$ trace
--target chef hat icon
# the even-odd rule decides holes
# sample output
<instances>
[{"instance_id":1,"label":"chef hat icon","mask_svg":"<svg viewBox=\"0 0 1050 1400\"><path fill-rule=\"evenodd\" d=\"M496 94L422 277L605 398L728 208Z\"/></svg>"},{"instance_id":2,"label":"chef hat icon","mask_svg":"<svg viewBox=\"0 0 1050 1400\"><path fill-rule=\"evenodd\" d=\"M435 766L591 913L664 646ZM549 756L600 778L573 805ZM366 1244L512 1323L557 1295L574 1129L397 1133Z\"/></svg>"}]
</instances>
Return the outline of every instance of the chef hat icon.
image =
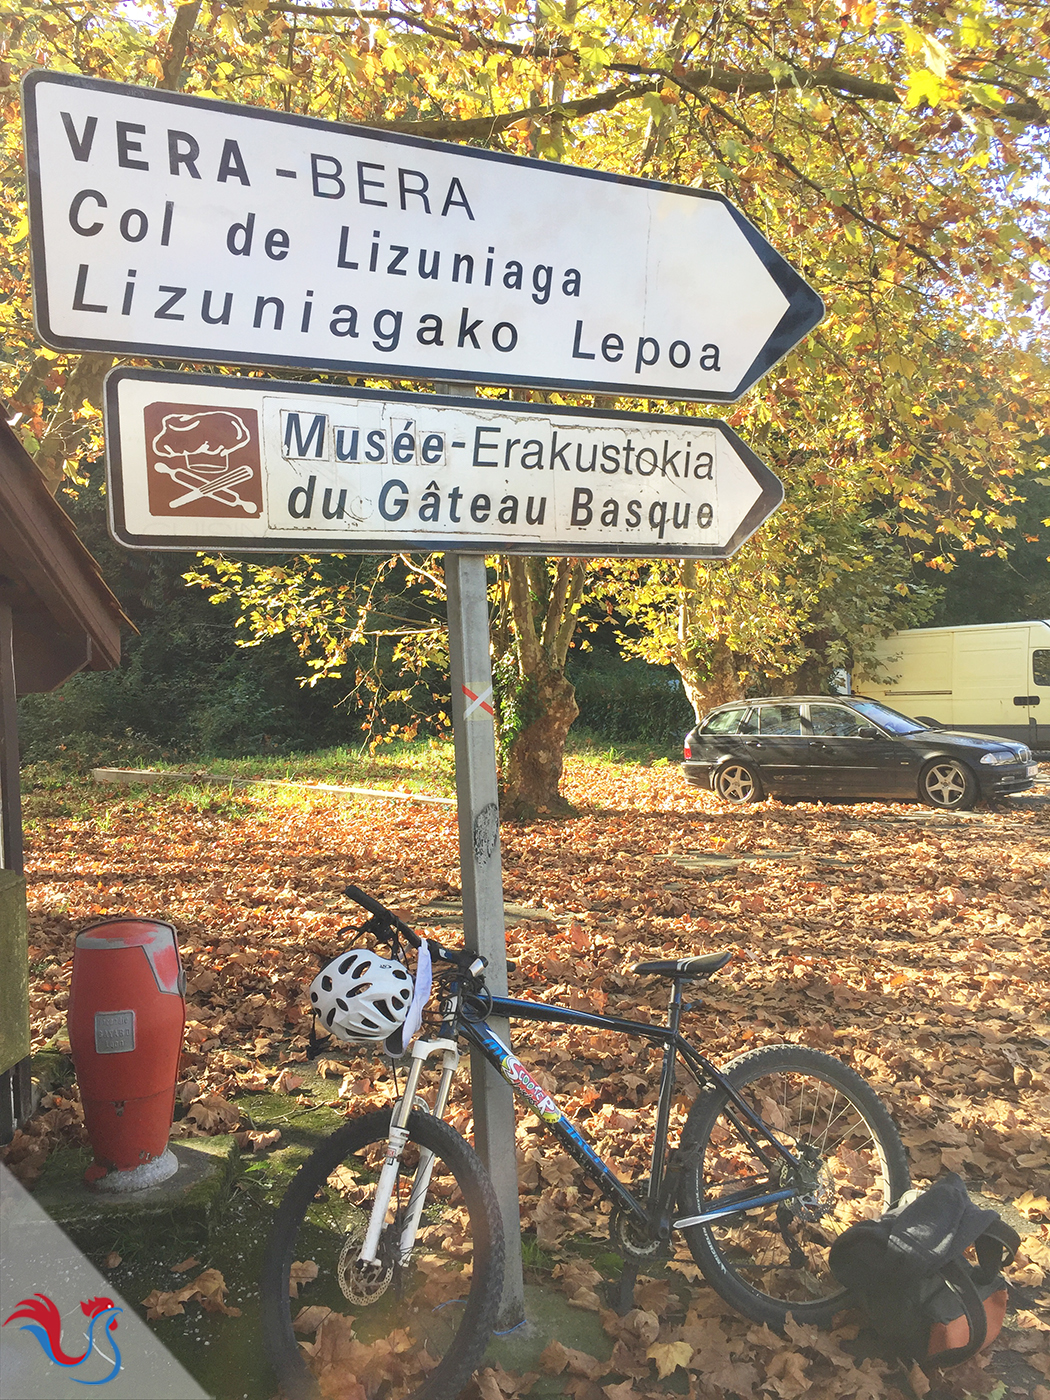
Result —
<instances>
[{"instance_id":1,"label":"chef hat icon","mask_svg":"<svg viewBox=\"0 0 1050 1400\"><path fill-rule=\"evenodd\" d=\"M160 430L153 439L152 448L161 457L183 459L187 469L201 476L218 475L227 472L229 455L250 441L251 433L239 415L227 410L210 410L196 413L170 413L163 418Z\"/></svg>"}]
</instances>

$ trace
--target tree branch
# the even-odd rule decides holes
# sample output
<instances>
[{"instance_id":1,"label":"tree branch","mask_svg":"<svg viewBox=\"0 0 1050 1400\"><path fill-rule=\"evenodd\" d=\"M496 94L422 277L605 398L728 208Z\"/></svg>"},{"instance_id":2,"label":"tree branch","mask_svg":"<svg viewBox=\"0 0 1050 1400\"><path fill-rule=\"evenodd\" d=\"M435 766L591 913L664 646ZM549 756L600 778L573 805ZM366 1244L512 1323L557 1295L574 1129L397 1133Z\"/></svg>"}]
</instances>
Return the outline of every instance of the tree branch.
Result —
<instances>
[{"instance_id":1,"label":"tree branch","mask_svg":"<svg viewBox=\"0 0 1050 1400\"><path fill-rule=\"evenodd\" d=\"M80 447L91 426L90 419L78 416L85 400L95 405L102 404L102 381L114 362L113 356L99 353L81 354L68 371L65 385L34 459L51 494L55 493L62 481L66 463Z\"/></svg>"},{"instance_id":2,"label":"tree branch","mask_svg":"<svg viewBox=\"0 0 1050 1400\"><path fill-rule=\"evenodd\" d=\"M541 646L536 633L528 568L529 560L521 555L508 557L509 591L510 610L518 640L520 672L525 677L536 673L542 658Z\"/></svg>"},{"instance_id":3,"label":"tree branch","mask_svg":"<svg viewBox=\"0 0 1050 1400\"><path fill-rule=\"evenodd\" d=\"M403 131L436 139L462 140L477 139L485 140L515 124L525 121L548 121L555 116L571 120L614 108L622 103L654 91L663 84L662 80L646 83L624 85L584 99L560 104L547 103L476 118L422 119L399 119L383 122L365 122L360 125L385 130Z\"/></svg>"},{"instance_id":4,"label":"tree branch","mask_svg":"<svg viewBox=\"0 0 1050 1400\"><path fill-rule=\"evenodd\" d=\"M348 18L362 20L377 20L385 23L398 22L435 37L465 44L468 40L479 47L518 56L538 56L540 46L493 39L474 30L463 29L459 30L436 25L401 10L362 9L346 6L327 8L289 4L275 4L268 7L266 13L304 15L319 18ZM542 48L542 57L562 57L572 52L567 46Z\"/></svg>"},{"instance_id":5,"label":"tree branch","mask_svg":"<svg viewBox=\"0 0 1050 1400\"><path fill-rule=\"evenodd\" d=\"M190 36L197 20L201 6L201 0L191 0L178 7L169 36L169 51L163 65L163 78L156 84L159 88L176 92L181 87L182 75Z\"/></svg>"},{"instance_id":6,"label":"tree branch","mask_svg":"<svg viewBox=\"0 0 1050 1400\"><path fill-rule=\"evenodd\" d=\"M27 368L8 402L11 408L18 412L24 413L32 407L48 376L56 365L54 359L48 355L38 354Z\"/></svg>"},{"instance_id":7,"label":"tree branch","mask_svg":"<svg viewBox=\"0 0 1050 1400\"><path fill-rule=\"evenodd\" d=\"M542 645L556 662L556 641L561 624L572 578L573 560L561 558L556 562L555 580L549 596L546 614L543 622L541 634Z\"/></svg>"},{"instance_id":8,"label":"tree branch","mask_svg":"<svg viewBox=\"0 0 1050 1400\"><path fill-rule=\"evenodd\" d=\"M577 623L577 610L583 594L585 579L585 566L581 560L574 559L566 562L571 563L571 585L564 603L562 619L554 641L554 653L559 669L564 670L567 658L567 654Z\"/></svg>"},{"instance_id":9,"label":"tree branch","mask_svg":"<svg viewBox=\"0 0 1050 1400\"><path fill-rule=\"evenodd\" d=\"M677 63L672 68L626 63L606 64L609 71L637 77L653 77L665 82L680 82L696 93L711 90L730 95L743 96L772 93L793 88L824 91L899 106L902 99L896 85L829 67L809 69L796 65L785 65L791 69L786 77L763 70L740 70L711 64L688 69ZM578 51L567 45L540 45L498 40L475 30L458 30L434 24L403 10L362 9L345 6L325 7L275 3L265 13L287 13L323 18L347 18L403 24L438 39L520 57L579 59ZM967 104L967 110L983 110L990 116L1003 115L1024 125L1050 125L1050 111L1036 99L1010 85L1000 84L1018 92L1018 100L993 109L977 103ZM621 88L620 102L654 89L640 86L633 92ZM1000 85L995 78L979 76L962 80Z\"/></svg>"},{"instance_id":10,"label":"tree branch","mask_svg":"<svg viewBox=\"0 0 1050 1400\"><path fill-rule=\"evenodd\" d=\"M611 71L640 76L660 74L665 80L679 83L693 91L711 89L731 95L748 95L789 90L794 87L842 92L880 102L901 103L900 95L892 84L882 83L837 70L828 69L811 71L792 65L790 77L775 76L767 71L747 71L709 66L689 68L678 65L671 69L623 63L608 64Z\"/></svg>"},{"instance_id":11,"label":"tree branch","mask_svg":"<svg viewBox=\"0 0 1050 1400\"><path fill-rule=\"evenodd\" d=\"M773 159L796 178L801 183L815 193L823 200L828 201L829 197L819 185L803 173L796 164L718 104L707 98L708 107L729 124L753 141L759 142ZM838 201L836 206L845 210L866 227L897 244L901 243L940 274L943 270L935 258L923 248L901 237L891 229L877 221L871 219L856 207L844 201Z\"/></svg>"}]
</instances>

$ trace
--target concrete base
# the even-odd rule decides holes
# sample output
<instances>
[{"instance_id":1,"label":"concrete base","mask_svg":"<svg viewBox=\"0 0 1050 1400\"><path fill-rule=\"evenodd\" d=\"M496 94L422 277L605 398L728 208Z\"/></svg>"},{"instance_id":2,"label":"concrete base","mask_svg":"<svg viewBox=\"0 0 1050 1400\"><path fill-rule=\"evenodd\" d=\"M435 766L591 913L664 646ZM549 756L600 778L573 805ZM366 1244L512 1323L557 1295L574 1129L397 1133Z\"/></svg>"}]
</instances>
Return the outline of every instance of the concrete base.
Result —
<instances>
[{"instance_id":1,"label":"concrete base","mask_svg":"<svg viewBox=\"0 0 1050 1400\"><path fill-rule=\"evenodd\" d=\"M156 1186L173 1176L179 1169L179 1161L171 1149L167 1149L164 1153L151 1161L129 1170L112 1170L102 1177L91 1180L89 1184L92 1190L105 1194L137 1192Z\"/></svg>"},{"instance_id":2,"label":"concrete base","mask_svg":"<svg viewBox=\"0 0 1050 1400\"><path fill-rule=\"evenodd\" d=\"M82 1177L91 1159L90 1153L82 1149L68 1149L51 1154L33 1194L45 1212L60 1224L69 1225L128 1212L136 1215L149 1216L207 1207L223 1181L232 1143L231 1137L223 1136L173 1142L159 1162L171 1157L176 1167L167 1178L134 1190L103 1191L90 1187Z\"/></svg>"}]
</instances>

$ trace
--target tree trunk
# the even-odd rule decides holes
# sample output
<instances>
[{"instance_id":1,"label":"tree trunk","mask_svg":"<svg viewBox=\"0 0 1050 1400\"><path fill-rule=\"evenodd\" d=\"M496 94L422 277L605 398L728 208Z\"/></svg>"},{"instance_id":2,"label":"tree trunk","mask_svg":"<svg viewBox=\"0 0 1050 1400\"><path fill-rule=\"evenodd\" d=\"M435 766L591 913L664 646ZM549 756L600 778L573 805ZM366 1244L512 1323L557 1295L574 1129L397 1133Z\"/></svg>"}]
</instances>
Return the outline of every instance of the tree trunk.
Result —
<instances>
[{"instance_id":1,"label":"tree trunk","mask_svg":"<svg viewBox=\"0 0 1050 1400\"><path fill-rule=\"evenodd\" d=\"M507 817L523 819L549 813L565 814L573 809L559 791L563 768L565 744L569 730L579 711L575 701L574 688L563 673L548 667L542 676L530 678L522 689L528 692L517 699L526 701L527 709L534 717L517 732L508 749L505 770L503 808Z\"/></svg>"},{"instance_id":2,"label":"tree trunk","mask_svg":"<svg viewBox=\"0 0 1050 1400\"><path fill-rule=\"evenodd\" d=\"M565 662L576 624L576 614L583 588L584 570L580 561L569 559L553 561L513 556L505 561L509 579L508 604L517 646L517 687L507 706L512 713L509 728L512 735L505 754L502 809L509 818L528 819L539 814L572 811L559 791L567 734L578 713L573 687L565 674Z\"/></svg>"},{"instance_id":3,"label":"tree trunk","mask_svg":"<svg viewBox=\"0 0 1050 1400\"><path fill-rule=\"evenodd\" d=\"M784 676L780 688L784 694L798 695L826 693L832 668L825 657L831 638L830 632L822 631L805 634L803 639L809 651L807 658L797 670Z\"/></svg>"},{"instance_id":4,"label":"tree trunk","mask_svg":"<svg viewBox=\"0 0 1050 1400\"><path fill-rule=\"evenodd\" d=\"M737 670L734 654L720 637L709 644L707 659L702 670L678 667L687 696L699 721L708 710L729 701L744 698L744 688Z\"/></svg>"},{"instance_id":5,"label":"tree trunk","mask_svg":"<svg viewBox=\"0 0 1050 1400\"><path fill-rule=\"evenodd\" d=\"M720 636L709 640L701 634L697 614L697 602L700 583L697 560L687 559L681 562L679 605L678 643L673 659L698 722L707 710L733 699L743 698L744 690L733 653L726 642Z\"/></svg>"}]
</instances>

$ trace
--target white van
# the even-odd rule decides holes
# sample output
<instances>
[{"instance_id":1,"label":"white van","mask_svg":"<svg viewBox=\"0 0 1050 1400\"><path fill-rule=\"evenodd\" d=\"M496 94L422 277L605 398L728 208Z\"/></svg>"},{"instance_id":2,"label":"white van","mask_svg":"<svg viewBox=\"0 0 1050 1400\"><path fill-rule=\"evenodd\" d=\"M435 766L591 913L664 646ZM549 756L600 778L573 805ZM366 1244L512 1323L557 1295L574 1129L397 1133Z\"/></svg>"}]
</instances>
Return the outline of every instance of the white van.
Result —
<instances>
[{"instance_id":1,"label":"white van","mask_svg":"<svg viewBox=\"0 0 1050 1400\"><path fill-rule=\"evenodd\" d=\"M1032 748L1050 749L1050 620L973 626L912 629L898 632L880 641L875 652L878 672L889 680L884 684L858 672L853 675L853 688L915 718L931 719L952 728L996 735L1027 743Z\"/></svg>"}]
</instances>

